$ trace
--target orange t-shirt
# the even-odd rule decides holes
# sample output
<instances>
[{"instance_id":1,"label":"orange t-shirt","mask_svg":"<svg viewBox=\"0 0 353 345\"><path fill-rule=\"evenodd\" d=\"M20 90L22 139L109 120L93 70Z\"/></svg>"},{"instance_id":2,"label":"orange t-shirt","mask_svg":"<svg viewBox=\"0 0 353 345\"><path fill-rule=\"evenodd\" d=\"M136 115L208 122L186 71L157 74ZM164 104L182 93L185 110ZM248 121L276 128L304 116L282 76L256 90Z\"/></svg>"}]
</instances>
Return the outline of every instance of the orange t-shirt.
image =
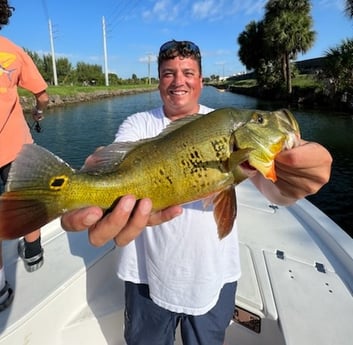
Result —
<instances>
[{"instance_id":1,"label":"orange t-shirt","mask_svg":"<svg viewBox=\"0 0 353 345\"><path fill-rule=\"evenodd\" d=\"M0 36L0 168L14 160L24 144L33 142L32 137L21 107L17 90L17 85L35 94L39 93L47 89L47 85L34 63L27 53L21 48L4 37Z\"/></svg>"}]
</instances>

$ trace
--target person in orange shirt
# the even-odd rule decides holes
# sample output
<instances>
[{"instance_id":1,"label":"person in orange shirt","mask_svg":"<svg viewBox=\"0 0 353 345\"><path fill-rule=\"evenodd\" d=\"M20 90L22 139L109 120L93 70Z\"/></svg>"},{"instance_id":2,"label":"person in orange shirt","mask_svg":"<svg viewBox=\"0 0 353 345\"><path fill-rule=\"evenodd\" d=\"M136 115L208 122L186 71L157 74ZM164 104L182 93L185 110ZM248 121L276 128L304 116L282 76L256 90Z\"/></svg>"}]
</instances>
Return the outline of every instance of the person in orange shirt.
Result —
<instances>
[{"instance_id":1,"label":"person in orange shirt","mask_svg":"<svg viewBox=\"0 0 353 345\"><path fill-rule=\"evenodd\" d=\"M7 180L11 165L24 144L34 143L21 106L17 90L18 86L32 92L36 100L36 105L33 112L33 120L38 121L43 118L43 110L48 105L49 99L47 92L46 94L47 85L31 58L23 49L13 43L5 37L0 36L0 176L3 183L5 184ZM26 270L32 272L40 268L43 264L43 250L41 246L40 229L38 229L19 240L18 247L19 256L23 259ZM14 295L13 291L6 280L2 259L2 244L0 241L0 311L4 310L11 304ZM0 0L0 31L3 26L8 24L14 8L9 5L7 0Z\"/></svg>"}]
</instances>

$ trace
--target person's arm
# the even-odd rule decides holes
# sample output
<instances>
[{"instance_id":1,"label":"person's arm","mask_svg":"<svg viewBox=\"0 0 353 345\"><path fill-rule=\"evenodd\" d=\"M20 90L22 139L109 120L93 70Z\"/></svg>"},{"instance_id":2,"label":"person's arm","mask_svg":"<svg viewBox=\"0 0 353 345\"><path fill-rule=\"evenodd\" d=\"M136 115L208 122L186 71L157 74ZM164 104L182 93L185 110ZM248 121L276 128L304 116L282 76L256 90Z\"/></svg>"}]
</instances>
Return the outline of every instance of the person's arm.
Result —
<instances>
[{"instance_id":1,"label":"person's arm","mask_svg":"<svg viewBox=\"0 0 353 345\"><path fill-rule=\"evenodd\" d=\"M33 118L35 121L39 121L43 119L43 112L46 108L48 105L49 101L49 97L46 91L46 90L41 91L41 92L34 94L36 101L36 105L33 111Z\"/></svg>"},{"instance_id":2,"label":"person's arm","mask_svg":"<svg viewBox=\"0 0 353 345\"><path fill-rule=\"evenodd\" d=\"M329 181L331 170L332 158L329 152L320 144L312 142L307 142L302 140L300 146L292 149L281 152L276 159L275 164L275 168L277 175L277 181L274 183L264 178L258 173L251 179L255 186L272 202L281 205L289 205L302 198L315 193L324 185Z\"/></svg>"}]
</instances>

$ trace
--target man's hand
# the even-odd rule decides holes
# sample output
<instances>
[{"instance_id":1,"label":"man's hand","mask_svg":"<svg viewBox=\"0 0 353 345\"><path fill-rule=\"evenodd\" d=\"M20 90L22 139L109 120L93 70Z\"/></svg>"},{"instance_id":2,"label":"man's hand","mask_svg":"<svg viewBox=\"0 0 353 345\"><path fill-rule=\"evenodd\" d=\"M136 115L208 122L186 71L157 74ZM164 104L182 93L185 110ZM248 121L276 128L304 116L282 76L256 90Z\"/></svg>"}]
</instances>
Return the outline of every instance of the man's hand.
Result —
<instances>
[{"instance_id":1,"label":"man's hand","mask_svg":"<svg viewBox=\"0 0 353 345\"><path fill-rule=\"evenodd\" d=\"M259 190L272 202L284 205L290 204L309 195L314 194L324 185L329 181L331 170L332 158L329 152L320 144L312 142L307 142L302 140L299 146L292 149L281 152L277 157L275 163L275 168L277 176L277 180L274 185L271 181L265 179L258 173L252 180Z\"/></svg>"},{"instance_id":2,"label":"man's hand","mask_svg":"<svg viewBox=\"0 0 353 345\"><path fill-rule=\"evenodd\" d=\"M90 207L76 210L65 213L60 220L63 228L68 231L78 231L88 229L89 239L92 244L96 246L100 246L113 239L117 245L122 246L126 245L140 235L143 230L146 226L158 225L174 218L182 213L182 208L179 206L174 206L158 212L152 213L152 203L150 199L146 198L137 201L133 195L127 195L122 197L112 211L108 213L103 217L104 213L102 209L98 207Z\"/></svg>"},{"instance_id":3,"label":"man's hand","mask_svg":"<svg viewBox=\"0 0 353 345\"><path fill-rule=\"evenodd\" d=\"M275 162L277 175L278 179L276 185L281 191L282 195L292 197L299 199L309 195L314 194L324 185L329 181L331 170L332 158L329 152L322 146L317 143L311 142L306 142L302 141L300 146L283 152L279 154Z\"/></svg>"}]
</instances>

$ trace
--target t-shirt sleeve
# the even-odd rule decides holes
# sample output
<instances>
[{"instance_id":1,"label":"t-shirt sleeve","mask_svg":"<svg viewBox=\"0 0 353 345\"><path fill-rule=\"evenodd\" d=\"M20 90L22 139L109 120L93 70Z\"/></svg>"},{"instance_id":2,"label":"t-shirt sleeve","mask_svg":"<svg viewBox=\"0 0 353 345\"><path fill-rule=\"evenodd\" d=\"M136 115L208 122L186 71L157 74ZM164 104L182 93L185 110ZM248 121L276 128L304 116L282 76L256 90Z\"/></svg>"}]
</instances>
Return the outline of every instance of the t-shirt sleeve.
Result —
<instances>
[{"instance_id":1,"label":"t-shirt sleeve","mask_svg":"<svg viewBox=\"0 0 353 345\"><path fill-rule=\"evenodd\" d=\"M35 94L43 91L47 89L47 84L40 73L30 56L26 52L22 50L22 54L21 57L23 61L20 77L18 85L23 88Z\"/></svg>"},{"instance_id":2,"label":"t-shirt sleeve","mask_svg":"<svg viewBox=\"0 0 353 345\"><path fill-rule=\"evenodd\" d=\"M141 139L141 122L144 122L142 116L138 116L137 114L129 117L121 124L116 134L115 138L115 142L134 142Z\"/></svg>"}]
</instances>

